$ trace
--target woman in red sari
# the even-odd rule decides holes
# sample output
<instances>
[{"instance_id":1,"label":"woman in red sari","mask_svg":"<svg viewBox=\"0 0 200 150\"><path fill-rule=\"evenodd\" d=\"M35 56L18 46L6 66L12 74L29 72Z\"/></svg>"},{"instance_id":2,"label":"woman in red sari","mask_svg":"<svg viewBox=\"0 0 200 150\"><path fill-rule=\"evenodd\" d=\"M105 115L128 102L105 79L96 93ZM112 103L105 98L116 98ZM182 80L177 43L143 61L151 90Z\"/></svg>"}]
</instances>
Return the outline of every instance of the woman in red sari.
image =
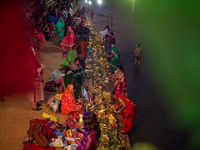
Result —
<instances>
[{"instance_id":1,"label":"woman in red sari","mask_svg":"<svg viewBox=\"0 0 200 150\"><path fill-rule=\"evenodd\" d=\"M118 108L117 114L120 114L124 122L124 128L119 130L122 133L126 133L131 130L132 126L133 126L134 120L136 116L137 110L136 104L130 100L130 99L125 96L119 93L121 92L118 91L113 91L113 98L114 96L117 100Z\"/></svg>"},{"instance_id":2,"label":"woman in red sari","mask_svg":"<svg viewBox=\"0 0 200 150\"><path fill-rule=\"evenodd\" d=\"M61 43L61 48L66 48L64 49L68 50L74 45L76 38L72 28L69 26L68 26L67 30L67 34L63 39Z\"/></svg>"},{"instance_id":3,"label":"woman in red sari","mask_svg":"<svg viewBox=\"0 0 200 150\"><path fill-rule=\"evenodd\" d=\"M117 68L117 69L114 74L113 76L114 82L114 90L121 92L119 93L126 96L127 96L128 87L127 86L127 81L126 77L124 73L124 69L122 65L118 65ZM113 99L114 101L115 103L115 99Z\"/></svg>"},{"instance_id":4,"label":"woman in red sari","mask_svg":"<svg viewBox=\"0 0 200 150\"><path fill-rule=\"evenodd\" d=\"M68 115L70 114L77 115L82 113L82 105L80 104L76 106L76 104L74 96L74 86L71 84L69 84L66 89L64 93L62 94L61 103L61 112L62 114L66 114ZM80 102L81 101L77 102L80 103Z\"/></svg>"}]
</instances>

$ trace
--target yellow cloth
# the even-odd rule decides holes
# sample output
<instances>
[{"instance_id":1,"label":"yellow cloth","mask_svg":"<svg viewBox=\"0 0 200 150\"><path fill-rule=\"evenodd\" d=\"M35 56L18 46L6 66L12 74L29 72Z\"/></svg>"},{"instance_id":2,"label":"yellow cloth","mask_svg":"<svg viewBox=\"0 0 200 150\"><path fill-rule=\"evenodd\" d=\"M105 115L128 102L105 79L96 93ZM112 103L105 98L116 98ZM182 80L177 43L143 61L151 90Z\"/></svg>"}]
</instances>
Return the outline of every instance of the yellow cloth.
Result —
<instances>
[{"instance_id":1,"label":"yellow cloth","mask_svg":"<svg viewBox=\"0 0 200 150\"><path fill-rule=\"evenodd\" d=\"M58 120L55 116L51 115L48 114L43 112L42 117L44 118L48 118L52 121L58 122Z\"/></svg>"},{"instance_id":2,"label":"yellow cloth","mask_svg":"<svg viewBox=\"0 0 200 150\"><path fill-rule=\"evenodd\" d=\"M62 94L57 94L56 93L55 98L61 100Z\"/></svg>"}]
</instances>

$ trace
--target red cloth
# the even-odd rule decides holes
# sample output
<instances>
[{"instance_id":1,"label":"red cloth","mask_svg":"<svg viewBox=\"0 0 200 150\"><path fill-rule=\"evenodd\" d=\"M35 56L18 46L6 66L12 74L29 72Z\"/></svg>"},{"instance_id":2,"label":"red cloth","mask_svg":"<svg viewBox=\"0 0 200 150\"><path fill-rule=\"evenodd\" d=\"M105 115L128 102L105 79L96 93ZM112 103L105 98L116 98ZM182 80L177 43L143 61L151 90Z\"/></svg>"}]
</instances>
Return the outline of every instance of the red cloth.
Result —
<instances>
[{"instance_id":1,"label":"red cloth","mask_svg":"<svg viewBox=\"0 0 200 150\"><path fill-rule=\"evenodd\" d=\"M51 119L32 119L34 120L30 120L30 125L34 123L40 124L44 124L44 125L48 123L50 120Z\"/></svg>"},{"instance_id":2,"label":"red cloth","mask_svg":"<svg viewBox=\"0 0 200 150\"><path fill-rule=\"evenodd\" d=\"M106 39L108 39L109 48L111 48L111 45L114 44L115 44L115 37L114 36L110 36Z\"/></svg>"},{"instance_id":3,"label":"red cloth","mask_svg":"<svg viewBox=\"0 0 200 150\"><path fill-rule=\"evenodd\" d=\"M120 114L123 119L124 123L124 131L126 132L130 131L133 125L134 119L136 117L137 109L136 104L130 100L130 99L123 95L121 95L119 91L115 91L117 100L118 108L120 109L123 107L121 106L120 105L118 99L120 99L126 104L126 108L123 110L122 110Z\"/></svg>"},{"instance_id":4,"label":"red cloth","mask_svg":"<svg viewBox=\"0 0 200 150\"><path fill-rule=\"evenodd\" d=\"M30 126L33 124L44 124L43 133L46 138L47 136L48 141L51 142L52 141L51 138L57 138L56 134L53 133L54 130L50 128L47 124L49 121L50 123L50 119L32 119L34 120L30 120Z\"/></svg>"},{"instance_id":5,"label":"red cloth","mask_svg":"<svg viewBox=\"0 0 200 150\"><path fill-rule=\"evenodd\" d=\"M39 78L39 74L37 69L41 67L41 66L37 60L31 47L29 48L27 54L28 52L28 58L29 58L32 71L32 79L36 79Z\"/></svg>"},{"instance_id":6,"label":"red cloth","mask_svg":"<svg viewBox=\"0 0 200 150\"><path fill-rule=\"evenodd\" d=\"M50 137L49 137L53 132L54 130L48 126L46 125L45 124L43 131L44 137L45 135L50 143L52 141Z\"/></svg>"},{"instance_id":7,"label":"red cloth","mask_svg":"<svg viewBox=\"0 0 200 150\"><path fill-rule=\"evenodd\" d=\"M32 144L28 144L24 146L23 150L55 150L55 148L53 147L42 148L41 146L34 144L36 143L30 143Z\"/></svg>"},{"instance_id":8,"label":"red cloth","mask_svg":"<svg viewBox=\"0 0 200 150\"><path fill-rule=\"evenodd\" d=\"M77 115L82 114L83 114L82 105L81 104L77 105L77 107L78 111L74 113Z\"/></svg>"},{"instance_id":9,"label":"red cloth","mask_svg":"<svg viewBox=\"0 0 200 150\"><path fill-rule=\"evenodd\" d=\"M54 27L52 23L49 27L50 31L54 31Z\"/></svg>"}]
</instances>

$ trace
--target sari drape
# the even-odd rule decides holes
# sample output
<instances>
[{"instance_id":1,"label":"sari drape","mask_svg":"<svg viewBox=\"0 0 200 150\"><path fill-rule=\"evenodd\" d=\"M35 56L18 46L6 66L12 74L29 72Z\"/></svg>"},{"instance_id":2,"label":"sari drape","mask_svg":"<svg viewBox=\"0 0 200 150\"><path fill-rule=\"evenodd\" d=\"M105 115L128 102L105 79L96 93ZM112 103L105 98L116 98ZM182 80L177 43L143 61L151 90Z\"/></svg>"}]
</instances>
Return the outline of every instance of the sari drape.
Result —
<instances>
[{"instance_id":1,"label":"sari drape","mask_svg":"<svg viewBox=\"0 0 200 150\"><path fill-rule=\"evenodd\" d=\"M118 80L115 79L114 82L114 88L115 90L120 92L120 94L127 96L128 87L127 86L127 80L125 75L122 71L120 72L115 72L114 76L118 78Z\"/></svg>"},{"instance_id":2,"label":"sari drape","mask_svg":"<svg viewBox=\"0 0 200 150\"><path fill-rule=\"evenodd\" d=\"M117 100L118 108L121 109L122 107L119 102L121 100L126 104L126 108L123 110L122 110L120 114L124 122L124 131L126 132L130 131L132 127L134 122L134 118L136 117L137 109L137 108L134 102L133 103L130 99L123 95L121 95L119 91L115 91Z\"/></svg>"},{"instance_id":3,"label":"sari drape","mask_svg":"<svg viewBox=\"0 0 200 150\"><path fill-rule=\"evenodd\" d=\"M34 37L40 39L44 38L44 34L43 33L39 33L37 29L38 28L34 28Z\"/></svg>"},{"instance_id":4,"label":"sari drape","mask_svg":"<svg viewBox=\"0 0 200 150\"><path fill-rule=\"evenodd\" d=\"M62 62L62 64L60 65L64 66L68 66L68 63L75 60L77 57L77 51L72 49L71 48L67 54L66 59L66 60Z\"/></svg>"},{"instance_id":5,"label":"sari drape","mask_svg":"<svg viewBox=\"0 0 200 150\"><path fill-rule=\"evenodd\" d=\"M114 56L110 63L110 68L109 66L110 70L115 71L116 70L118 65L120 61L120 55L118 50L114 44L111 52L115 55Z\"/></svg>"},{"instance_id":6,"label":"sari drape","mask_svg":"<svg viewBox=\"0 0 200 150\"><path fill-rule=\"evenodd\" d=\"M72 113L75 112L76 108L75 99L72 93L73 87L73 85L71 84L69 85L68 85L65 91L62 95L61 102L61 113L63 114L67 114L67 115Z\"/></svg>"},{"instance_id":7,"label":"sari drape","mask_svg":"<svg viewBox=\"0 0 200 150\"><path fill-rule=\"evenodd\" d=\"M80 69L83 69L80 63L79 64L78 66L75 62L76 61L72 61L70 62L69 63L69 67L75 74L74 75L76 78L79 84L82 84L84 82L85 78L85 71Z\"/></svg>"},{"instance_id":8,"label":"sari drape","mask_svg":"<svg viewBox=\"0 0 200 150\"><path fill-rule=\"evenodd\" d=\"M67 34L63 39L61 43L62 48L70 49L74 44L76 39L75 36L75 35L72 28L69 26L68 26L67 30Z\"/></svg>"},{"instance_id":9,"label":"sari drape","mask_svg":"<svg viewBox=\"0 0 200 150\"><path fill-rule=\"evenodd\" d=\"M62 21L58 21L55 26L56 26L56 32L58 33L59 39L59 43L61 43L64 37L65 30L64 27L64 19L61 17L60 17ZM61 33L61 31L62 31L62 32Z\"/></svg>"},{"instance_id":10,"label":"sari drape","mask_svg":"<svg viewBox=\"0 0 200 150\"><path fill-rule=\"evenodd\" d=\"M74 84L73 85L75 89L74 95L76 99L80 96L81 92L81 86L80 85L74 76L74 75L72 71L68 71L64 77L63 76L64 82L64 87L66 87L70 84Z\"/></svg>"},{"instance_id":11,"label":"sari drape","mask_svg":"<svg viewBox=\"0 0 200 150\"><path fill-rule=\"evenodd\" d=\"M37 104L36 106L37 101L44 100L44 88L43 83L42 72L39 73L38 70L41 66L36 58L34 49L33 48L32 46L28 51L28 56L31 61L29 62L31 62L30 66L32 69L32 76L31 78L33 79L32 83L33 89L30 91L29 92L28 97L29 99L32 103L32 108L37 108Z\"/></svg>"},{"instance_id":12,"label":"sari drape","mask_svg":"<svg viewBox=\"0 0 200 150\"><path fill-rule=\"evenodd\" d=\"M79 146L75 149L78 150L97 150L96 141L96 136L95 131L91 130L87 133L89 134L81 140L85 143L85 145L79 144ZM85 132L84 135L86 132L85 130Z\"/></svg>"}]
</instances>

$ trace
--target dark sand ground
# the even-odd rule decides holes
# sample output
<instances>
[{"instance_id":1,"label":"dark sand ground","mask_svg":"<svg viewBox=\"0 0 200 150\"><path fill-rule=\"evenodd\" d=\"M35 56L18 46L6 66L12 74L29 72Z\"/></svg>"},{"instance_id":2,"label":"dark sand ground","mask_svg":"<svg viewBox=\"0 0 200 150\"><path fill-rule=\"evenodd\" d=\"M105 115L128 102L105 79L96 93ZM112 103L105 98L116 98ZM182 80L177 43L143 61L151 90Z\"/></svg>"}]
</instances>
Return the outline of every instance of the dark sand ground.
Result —
<instances>
[{"instance_id":1,"label":"dark sand ground","mask_svg":"<svg viewBox=\"0 0 200 150\"><path fill-rule=\"evenodd\" d=\"M169 119L168 113L168 109L164 101L164 97L158 88L156 88L156 80L151 78L150 77L151 70L155 68L146 60L145 51L148 51L147 47L143 47L142 63L140 67L134 67L134 57L133 53L136 43L140 42L142 46L148 39L148 35L144 35L135 27L138 26L137 22L131 21L131 24L129 18L120 14L113 4L107 3L105 9L109 10L112 15L114 23L113 31L116 37L117 43L116 43L121 55L121 59L120 63L124 66L126 75L128 82L128 97L134 101L138 108L138 113L132 129L129 134L130 138L132 144L139 142L150 142L165 150L187 150L187 132L174 124L175 120ZM21 94L19 95L14 95L6 97L6 101L0 104L0 150L18 150L22 149L22 141L27 138L27 131L29 127L29 120L37 118L42 118L42 111L57 117L63 124L65 120L65 116L61 114L57 114L47 109L43 106L43 110L38 112L31 110L31 104L28 100L26 94ZM57 38L49 40L48 44L44 44L41 49L41 63L46 65L44 72L44 81L48 81L50 73L54 70L59 68L61 62L63 61L62 56L63 51L57 48ZM96 19L97 30L99 31L103 30L106 25L106 21L105 16L98 16L97 14ZM45 91L45 95L46 99L54 93Z\"/></svg>"}]
</instances>

